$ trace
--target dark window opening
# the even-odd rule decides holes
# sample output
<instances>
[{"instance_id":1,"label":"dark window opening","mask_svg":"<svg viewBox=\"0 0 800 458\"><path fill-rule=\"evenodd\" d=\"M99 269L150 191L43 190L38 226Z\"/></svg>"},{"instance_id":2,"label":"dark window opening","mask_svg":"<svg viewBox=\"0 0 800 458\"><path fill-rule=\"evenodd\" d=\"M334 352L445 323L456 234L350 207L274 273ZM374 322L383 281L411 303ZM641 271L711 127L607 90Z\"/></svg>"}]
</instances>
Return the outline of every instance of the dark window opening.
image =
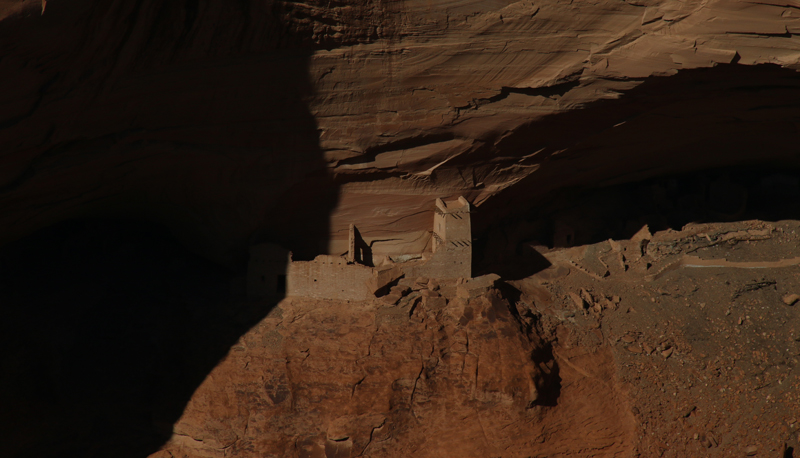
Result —
<instances>
[{"instance_id":1,"label":"dark window opening","mask_svg":"<svg viewBox=\"0 0 800 458\"><path fill-rule=\"evenodd\" d=\"M277 274L276 289L276 293L281 294L285 294L286 290L286 280L287 276L284 274L279 274L278 276Z\"/></svg>"}]
</instances>

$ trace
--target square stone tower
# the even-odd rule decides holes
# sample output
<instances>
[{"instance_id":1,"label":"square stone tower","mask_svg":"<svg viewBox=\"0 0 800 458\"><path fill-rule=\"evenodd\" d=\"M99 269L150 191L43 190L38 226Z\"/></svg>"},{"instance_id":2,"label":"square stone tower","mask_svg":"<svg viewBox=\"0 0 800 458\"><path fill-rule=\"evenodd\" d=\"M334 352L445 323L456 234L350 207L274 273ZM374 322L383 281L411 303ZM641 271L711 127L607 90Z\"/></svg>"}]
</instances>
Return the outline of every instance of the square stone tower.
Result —
<instances>
[{"instance_id":1,"label":"square stone tower","mask_svg":"<svg viewBox=\"0 0 800 458\"><path fill-rule=\"evenodd\" d=\"M440 199L436 199L436 207L434 216L433 239L433 255L430 261L431 274L441 278L471 278L472 244L470 212L471 207L468 201L461 196L455 201L445 202Z\"/></svg>"}]
</instances>

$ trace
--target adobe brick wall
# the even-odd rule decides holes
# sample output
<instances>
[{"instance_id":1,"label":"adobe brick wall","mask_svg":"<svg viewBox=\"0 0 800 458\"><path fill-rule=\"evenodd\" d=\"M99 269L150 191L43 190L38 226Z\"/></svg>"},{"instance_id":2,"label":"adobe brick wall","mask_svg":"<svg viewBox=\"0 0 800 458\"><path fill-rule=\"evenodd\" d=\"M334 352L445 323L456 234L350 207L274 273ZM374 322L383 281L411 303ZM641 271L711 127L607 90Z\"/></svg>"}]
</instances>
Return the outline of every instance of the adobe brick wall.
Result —
<instances>
[{"instance_id":1,"label":"adobe brick wall","mask_svg":"<svg viewBox=\"0 0 800 458\"><path fill-rule=\"evenodd\" d=\"M420 277L444 279L471 278L471 247L447 250L443 249L431 254L429 259L423 264L414 266L406 273L406 277Z\"/></svg>"},{"instance_id":2,"label":"adobe brick wall","mask_svg":"<svg viewBox=\"0 0 800 458\"><path fill-rule=\"evenodd\" d=\"M346 259L336 256L327 256L318 256L314 261L293 261L289 266L287 278L287 295L327 299L352 300L356 301L367 300L374 297L371 285L374 281L372 268L358 264L347 264Z\"/></svg>"}]
</instances>

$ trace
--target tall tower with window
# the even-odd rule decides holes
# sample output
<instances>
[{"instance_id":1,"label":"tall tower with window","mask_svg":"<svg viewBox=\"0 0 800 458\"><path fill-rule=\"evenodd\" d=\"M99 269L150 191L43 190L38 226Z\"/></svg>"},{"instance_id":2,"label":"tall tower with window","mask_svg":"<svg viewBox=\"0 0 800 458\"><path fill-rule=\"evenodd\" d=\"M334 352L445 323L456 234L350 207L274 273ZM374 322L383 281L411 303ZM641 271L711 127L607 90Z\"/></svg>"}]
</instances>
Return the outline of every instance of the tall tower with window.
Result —
<instances>
[{"instance_id":1,"label":"tall tower with window","mask_svg":"<svg viewBox=\"0 0 800 458\"><path fill-rule=\"evenodd\" d=\"M472 244L470 212L471 207L468 201L460 196L458 200L447 202L437 199L434 217L433 238L433 262L441 272L439 278L471 278Z\"/></svg>"}]
</instances>

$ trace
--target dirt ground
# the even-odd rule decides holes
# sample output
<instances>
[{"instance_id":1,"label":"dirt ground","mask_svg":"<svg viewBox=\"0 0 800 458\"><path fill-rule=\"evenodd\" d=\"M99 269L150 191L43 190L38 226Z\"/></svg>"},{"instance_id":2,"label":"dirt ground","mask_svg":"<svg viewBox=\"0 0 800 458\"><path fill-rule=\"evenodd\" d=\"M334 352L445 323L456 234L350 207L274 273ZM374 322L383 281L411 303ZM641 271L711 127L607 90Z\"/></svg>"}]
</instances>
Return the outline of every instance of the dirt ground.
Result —
<instances>
[{"instance_id":1,"label":"dirt ground","mask_svg":"<svg viewBox=\"0 0 800 458\"><path fill-rule=\"evenodd\" d=\"M754 220L731 223L691 224L679 231L671 230L650 234L646 227L629 241L609 241L566 249L533 248L553 265L531 277L510 283L523 293L516 306L528 309L528 319L540 323L543 334L553 337L553 354L560 367L569 367L592 376L564 354L571 349L610 349L618 383L627 394L629 408L635 419L634 455L643 457L730 456L792 457L800 439L800 421L798 357L800 353L800 302L791 294L800 294L800 224L796 221L766 222Z\"/></svg>"}]
</instances>

